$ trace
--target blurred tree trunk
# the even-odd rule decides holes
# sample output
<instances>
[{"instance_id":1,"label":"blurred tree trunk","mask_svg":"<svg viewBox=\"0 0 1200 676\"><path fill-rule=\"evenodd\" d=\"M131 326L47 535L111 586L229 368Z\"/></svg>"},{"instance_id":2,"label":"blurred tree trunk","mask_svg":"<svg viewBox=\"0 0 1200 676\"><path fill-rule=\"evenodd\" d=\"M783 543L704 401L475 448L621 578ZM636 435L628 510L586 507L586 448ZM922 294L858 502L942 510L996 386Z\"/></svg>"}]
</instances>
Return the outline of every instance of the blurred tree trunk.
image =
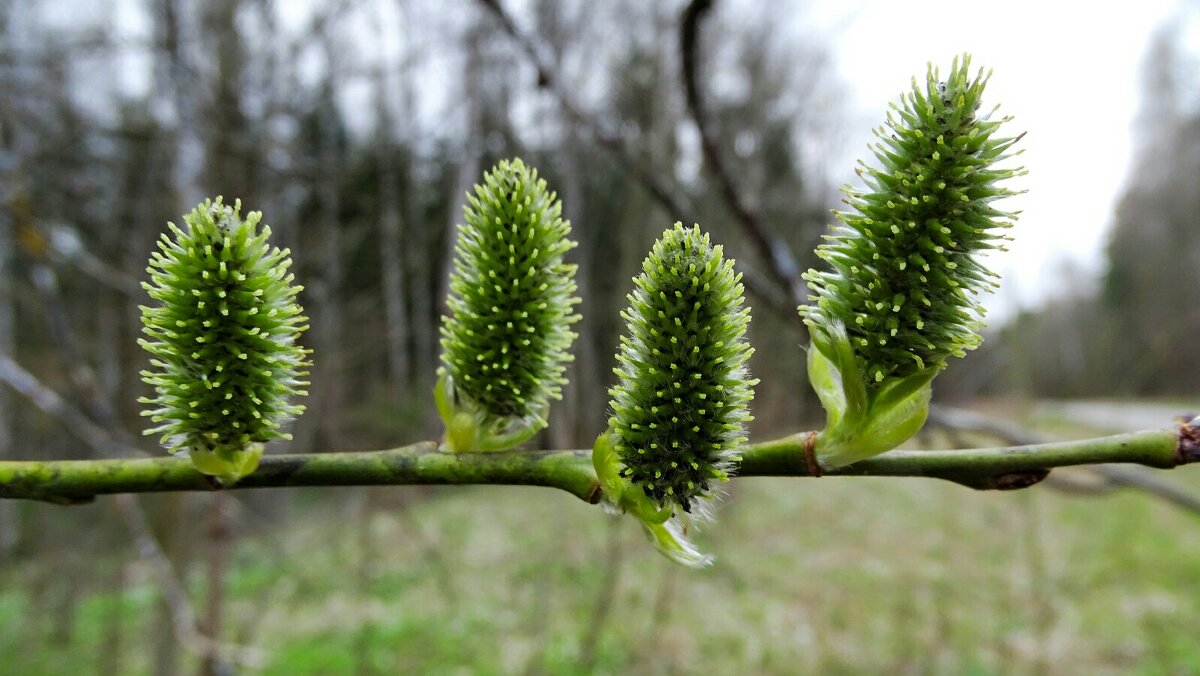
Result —
<instances>
[{"instance_id":1,"label":"blurred tree trunk","mask_svg":"<svg viewBox=\"0 0 1200 676\"><path fill-rule=\"evenodd\" d=\"M370 599L378 576L378 558L376 542L372 526L373 516L372 497L375 491L370 488L361 488L354 491L351 498L352 506L350 513L354 518L358 547L355 574L357 585L355 591L361 599ZM374 621L368 619L357 629L354 641L355 649L355 660L354 673L363 676L377 673L370 649L372 640L376 633ZM408 509L406 505L400 509Z\"/></svg>"},{"instance_id":2,"label":"blurred tree trunk","mask_svg":"<svg viewBox=\"0 0 1200 676\"><path fill-rule=\"evenodd\" d=\"M410 314L412 341L412 391L418 396L424 396L432 385L438 362L438 327L439 307L436 303L441 286L441 277L438 272L445 269L437 251L442 229L422 212L422 203L418 200L419 184L410 170L405 192L412 197L405 204L406 221L411 225L407 232L412 245L406 247L402 259L410 272L409 278L412 282L409 286L412 310Z\"/></svg>"},{"instance_id":3,"label":"blurred tree trunk","mask_svg":"<svg viewBox=\"0 0 1200 676\"><path fill-rule=\"evenodd\" d=\"M248 52L238 23L243 0L221 0L204 4L200 11L207 52L202 56L216 66L210 87L213 93L205 118L211 122L203 136L207 140L204 188L207 192L223 195L228 204L242 198L246 211L255 209L255 168L261 142L258 135L250 133L242 91ZM224 591L230 555L235 540L230 496L219 493L207 501L209 524L204 528L207 584L207 594L201 633L216 643L220 642L226 610ZM208 651L201 662L199 673L203 676L220 676L229 673L229 667L215 651Z\"/></svg>"},{"instance_id":4,"label":"blurred tree trunk","mask_svg":"<svg viewBox=\"0 0 1200 676\"><path fill-rule=\"evenodd\" d=\"M190 37L199 36L199 25L194 6L189 0L165 0L155 4L154 43L162 50L155 69L156 91L168 93L175 120L172 175L173 208L171 212L176 218L205 197L202 182L206 160L206 150L200 125L201 95L203 88ZM191 531L186 515L186 501L183 495L166 496L157 506L154 513L160 525L157 536L164 554L186 579L188 552L183 535ZM179 637L175 629L174 612L164 593L156 608L155 632L151 636L153 673L157 676L172 676L179 673L180 654Z\"/></svg>"},{"instance_id":5,"label":"blurred tree trunk","mask_svg":"<svg viewBox=\"0 0 1200 676\"><path fill-rule=\"evenodd\" d=\"M192 58L186 37L199 35L188 0L164 0L156 5L155 42L163 52L156 71L157 91L169 93L177 122L176 133L175 162L173 173L177 213L182 213L187 205L197 204L204 196L201 180L206 157L198 117L198 93L201 84L198 80L196 65Z\"/></svg>"},{"instance_id":6,"label":"blurred tree trunk","mask_svg":"<svg viewBox=\"0 0 1200 676\"><path fill-rule=\"evenodd\" d=\"M206 605L202 634L218 645L222 639L225 609L225 581L235 540L232 516L233 497L226 493L217 492L207 501L211 511L207 532L208 566L207 572L208 582ZM212 650L207 653L202 661L199 672L200 676L225 676L231 673L229 665L220 659L217 650Z\"/></svg>"},{"instance_id":7,"label":"blurred tree trunk","mask_svg":"<svg viewBox=\"0 0 1200 676\"><path fill-rule=\"evenodd\" d=\"M98 673L113 676L120 676L128 671L122 667L123 658L126 612L124 596L128 586L128 576L127 565L122 561L115 564L113 578L107 590L112 597L112 608L105 619L104 637L100 645L100 653L97 657Z\"/></svg>"},{"instance_id":8,"label":"blurred tree trunk","mask_svg":"<svg viewBox=\"0 0 1200 676\"><path fill-rule=\"evenodd\" d=\"M385 336L388 360L388 393L394 401L400 399L410 383L410 356L408 352L407 334L410 324L405 307L406 293L402 257L402 244L404 237L398 190L397 151L392 106L391 70L387 48L390 44L388 29L384 28L378 32L385 49L377 71L375 92L377 149L379 161L380 259L385 321ZM405 197L412 198L406 190Z\"/></svg>"},{"instance_id":9,"label":"blurred tree trunk","mask_svg":"<svg viewBox=\"0 0 1200 676\"><path fill-rule=\"evenodd\" d=\"M449 206L445 226L445 237L441 269L447 271L452 269L458 226L462 218L465 196L481 178L484 147L484 104L480 99L483 93L484 61L482 42L484 38L482 29L475 23L464 34L464 48L467 54L464 66L462 92L463 110L466 117L465 139L459 149L455 179L447 202ZM448 273L440 276L433 296L439 300L438 310L445 312L444 299L448 297L450 280ZM435 356L432 364L437 364L438 349L432 341L426 349Z\"/></svg>"},{"instance_id":10,"label":"blurred tree trunk","mask_svg":"<svg viewBox=\"0 0 1200 676\"><path fill-rule=\"evenodd\" d=\"M1140 147L1136 148L1127 186L1116 207L1115 220L1108 247L1108 269L1105 275L1101 306L1109 312L1109 349L1086 363L1110 363L1114 389L1128 394L1194 394L1200 374L1200 364L1193 351L1200 324L1200 308L1189 300L1200 286L1200 232L1195 215L1200 211L1200 103L1193 97L1195 61L1188 57L1180 28L1168 25L1153 38L1143 70L1143 93L1139 115ZM1075 348L1087 348L1095 354L1094 344ZM1089 344L1099 342L1089 335Z\"/></svg>"},{"instance_id":11,"label":"blurred tree trunk","mask_svg":"<svg viewBox=\"0 0 1200 676\"><path fill-rule=\"evenodd\" d=\"M6 205L0 204L0 354L15 355L13 286L12 281L14 276L12 266L14 241L11 222ZM9 500L0 500L0 561L6 560L14 551L19 541L19 530L17 502ZM11 459L13 438L11 433L14 417L12 413L12 398L7 388L0 388L0 460Z\"/></svg>"},{"instance_id":12,"label":"blurred tree trunk","mask_svg":"<svg viewBox=\"0 0 1200 676\"><path fill-rule=\"evenodd\" d=\"M547 437L550 448L573 448L590 445L601 430L591 423L598 416L588 414L604 410L602 382L597 382L597 368L594 344L588 337L593 333L590 312L580 311L581 319L573 328L583 339L577 339L572 350L576 358L567 365L562 402L552 407ZM539 0L534 7L538 33L553 52L553 61L560 63L574 50L581 52L582 62L587 63L595 56L591 48L577 43L578 31L575 27L594 19L596 13L591 4L573 8L551 0ZM586 226L589 201L585 186L585 173L579 152L568 151L560 154L547 168L557 168L557 177L544 176L561 198L564 219L571 222L575 241L581 240L578 229ZM534 142L540 147L578 148L586 143L571 125L562 125L563 114L558 104L549 97L542 97L536 128L543 132ZM567 257L569 261L577 264L576 280L581 303L576 308L591 307L592 297L591 260L577 249ZM576 81L573 72L567 79Z\"/></svg>"},{"instance_id":13,"label":"blurred tree trunk","mask_svg":"<svg viewBox=\"0 0 1200 676\"><path fill-rule=\"evenodd\" d=\"M13 284L15 255L14 224L10 214L11 191L17 184L15 167L19 166L17 142L19 120L11 102L0 96L0 167L14 167L14 170L0 174L0 354L15 356L16 347L14 325L15 301ZM6 560L15 550L20 540L19 515L15 501L2 500L0 504L0 561ZM0 460L12 458L14 440L12 430L15 419L12 396L7 388L0 387ZM10 13L15 2L7 0L0 4L0 44L12 49L18 46L17 31ZM18 67L16 55L9 55L14 70Z\"/></svg>"},{"instance_id":14,"label":"blurred tree trunk","mask_svg":"<svg viewBox=\"0 0 1200 676\"><path fill-rule=\"evenodd\" d=\"M343 126L338 105L338 90L336 84L340 66L337 56L340 46L336 41L331 26L324 26L319 35L326 68L317 109L317 137L316 198L320 237L319 260L320 277L314 315L320 315L313 323L314 339L321 358L314 367L310 415L317 416L317 430L327 442L338 439L336 410L343 402L343 377L346 371L347 346L344 342L343 289L343 251L340 221L341 199L339 180L342 174L341 138Z\"/></svg>"},{"instance_id":15,"label":"blurred tree trunk","mask_svg":"<svg viewBox=\"0 0 1200 676\"><path fill-rule=\"evenodd\" d=\"M158 526L156 536L165 555L182 578L186 579L188 567L186 563L187 553L184 535L192 531L192 524L186 519L185 494L174 494L163 497L152 513ZM153 671L154 676L175 676L180 673L180 638L175 630L175 619L174 610L167 598L167 592L163 590L155 610L154 631L150 636Z\"/></svg>"},{"instance_id":16,"label":"blurred tree trunk","mask_svg":"<svg viewBox=\"0 0 1200 676\"><path fill-rule=\"evenodd\" d=\"M588 444L600 432L584 429L581 411L597 410L591 396L598 386L594 381L592 367L595 360L590 340L577 340L573 349L576 359L569 363L564 375L568 382L563 388L563 398L561 403L551 409L551 423L549 428L550 446L554 448L572 448ZM574 153L566 153L561 160L561 178L559 188L563 205L563 217L574 224L580 222L584 200L582 182ZM586 304L590 296L590 266L583 257L579 257L576 278L581 305ZM581 312L582 319L572 328L581 335L589 335L590 327L586 313Z\"/></svg>"},{"instance_id":17,"label":"blurred tree trunk","mask_svg":"<svg viewBox=\"0 0 1200 676\"><path fill-rule=\"evenodd\" d=\"M205 3L202 13L202 34L207 38L201 42L209 47L204 59L215 66L211 85L212 101L206 107L205 119L209 121L203 136L207 141L205 169L203 173L203 188L208 195L223 195L230 204L237 198L242 199L248 210L259 208L257 169L261 155L262 135L255 133L245 112L244 94L247 60L251 56L239 25L244 0L220 0Z\"/></svg>"},{"instance_id":18,"label":"blurred tree trunk","mask_svg":"<svg viewBox=\"0 0 1200 676\"><path fill-rule=\"evenodd\" d=\"M452 269L458 225L463 219L462 210L466 195L482 177L482 145L473 135L461 148L456 177L449 202L450 208L446 223L447 236L445 240L443 271ZM440 278L436 296L442 304L448 295L450 279L448 273ZM436 355L436 349L429 350Z\"/></svg>"}]
</instances>

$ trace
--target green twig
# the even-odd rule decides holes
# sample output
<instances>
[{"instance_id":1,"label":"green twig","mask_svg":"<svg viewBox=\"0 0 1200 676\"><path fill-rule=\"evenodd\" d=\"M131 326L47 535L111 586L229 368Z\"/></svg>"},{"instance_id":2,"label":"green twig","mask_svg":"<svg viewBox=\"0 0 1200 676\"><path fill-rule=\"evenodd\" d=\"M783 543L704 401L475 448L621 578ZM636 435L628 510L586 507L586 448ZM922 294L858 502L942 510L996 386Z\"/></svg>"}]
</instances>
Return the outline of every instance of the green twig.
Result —
<instances>
[{"instance_id":1,"label":"green twig","mask_svg":"<svg viewBox=\"0 0 1200 676\"><path fill-rule=\"evenodd\" d=\"M188 460L179 458L0 462L0 498L39 500L61 504L78 504L104 494L222 490L298 486L345 486L435 484L497 484L547 486L562 489L588 502L597 502L601 497L589 450L519 451L482 454L454 454L440 451L435 442L423 442L387 450L264 456L257 471L229 487L196 471ZM977 489L1013 489L1036 484L1054 467L1103 463L1130 463L1165 469L1200 461L1200 423L1200 419L1178 427L1076 441L1021 446L943 451L892 451L830 472L826 476L878 476L939 478ZM738 476L811 477L810 465L805 459L805 448L811 432L742 447Z\"/></svg>"}]
</instances>

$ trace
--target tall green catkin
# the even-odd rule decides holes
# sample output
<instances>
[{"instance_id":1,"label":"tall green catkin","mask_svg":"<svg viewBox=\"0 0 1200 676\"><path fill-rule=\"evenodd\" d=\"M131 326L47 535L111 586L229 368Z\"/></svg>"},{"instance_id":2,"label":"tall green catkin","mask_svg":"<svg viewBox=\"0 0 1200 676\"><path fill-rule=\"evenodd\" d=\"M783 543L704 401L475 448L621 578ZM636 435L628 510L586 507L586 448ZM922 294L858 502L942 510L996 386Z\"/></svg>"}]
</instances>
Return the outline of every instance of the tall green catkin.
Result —
<instances>
[{"instance_id":1,"label":"tall green catkin","mask_svg":"<svg viewBox=\"0 0 1200 676\"><path fill-rule=\"evenodd\" d=\"M976 298L980 291L993 289L996 275L977 261L980 251L1003 247L1003 230L1011 226L1016 214L993 207L993 201L1016 193L999 185L1004 179L1023 174L1023 170L996 167L1020 137L1003 137L996 133L1008 119L979 113L983 92L991 73L969 74L970 57L956 58L944 80L931 65L925 79L893 105L885 126L875 131L880 142L872 147L877 164L858 163L865 189L844 188L850 210L834 212L841 224L817 251L831 269L806 273L814 304L799 308L816 341L832 342L835 323L843 324L869 388L877 388L889 378L904 378L926 369L941 369L951 355L960 357L980 344L982 308Z\"/></svg>"},{"instance_id":2,"label":"tall green catkin","mask_svg":"<svg viewBox=\"0 0 1200 676\"><path fill-rule=\"evenodd\" d=\"M580 318L571 309L577 303L574 264L564 263L564 255L577 244L568 238L571 223L561 218L561 203L534 170L518 159L502 161L485 174L465 209L465 223L459 227L448 303L451 313L444 317L441 334L443 368L452 377L457 396L475 406L492 420L543 415L551 400L560 398L566 363L571 360L570 347L576 335L569 327Z\"/></svg>"},{"instance_id":3,"label":"tall green catkin","mask_svg":"<svg viewBox=\"0 0 1200 676\"><path fill-rule=\"evenodd\" d=\"M269 226L259 227L261 213L252 211L242 219L240 200L230 207L219 198L205 201L184 217L185 228L168 223L170 234L163 234L147 268L151 281L142 285L157 304L140 307L145 337L138 342L152 355L151 370L142 371L143 380L155 389L155 397L140 399L156 426L145 433L160 434L168 452L191 451L194 458L209 458L219 465L256 445L277 438L291 438L282 430L285 420L302 412L304 406L288 403L292 397L305 395L309 352L297 343L307 321L295 299L302 287L294 285L289 250L271 246Z\"/></svg>"},{"instance_id":4,"label":"tall green catkin","mask_svg":"<svg viewBox=\"0 0 1200 676\"><path fill-rule=\"evenodd\" d=\"M686 230L679 222L655 243L628 297L631 306L621 313L627 325L618 351L617 384L610 390L612 414L610 422L616 453L624 467L620 473L661 508L675 505L689 513L698 500L712 499L715 483L727 481L736 457L735 448L745 441L745 424L752 419L748 409L756 381L749 378L745 363L753 351L744 337L750 315L744 304L741 276L733 272L733 264L698 226Z\"/></svg>"}]
</instances>

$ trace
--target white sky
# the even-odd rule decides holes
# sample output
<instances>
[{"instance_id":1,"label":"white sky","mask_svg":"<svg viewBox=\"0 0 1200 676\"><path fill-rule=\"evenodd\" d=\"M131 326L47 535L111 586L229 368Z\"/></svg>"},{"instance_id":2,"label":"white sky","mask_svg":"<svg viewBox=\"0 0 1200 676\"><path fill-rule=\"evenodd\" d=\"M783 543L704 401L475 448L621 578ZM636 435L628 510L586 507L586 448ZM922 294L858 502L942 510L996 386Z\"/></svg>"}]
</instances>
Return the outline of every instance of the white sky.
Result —
<instances>
[{"instance_id":1,"label":"white sky","mask_svg":"<svg viewBox=\"0 0 1200 676\"><path fill-rule=\"evenodd\" d=\"M854 158L865 157L870 129L883 122L889 101L895 101L914 75L923 75L929 60L946 69L954 55L970 51L974 65L994 69L984 107L1001 103L1000 113L1014 115L1009 132L1027 131L1020 160L1030 175L1012 182L1029 193L1009 201L1008 208L1022 210L1009 252L992 257L990 265L1003 276L1001 291L985 301L992 323L1056 293L1069 264L1091 281L1101 272L1112 208L1123 186L1133 145L1132 130L1138 107L1141 66L1150 35L1173 13L1173 0L1103 3L1060 2L1053 0L1011 0L1002 3L943 0L867 0L847 3L817 3L804 21L803 33L820 27L833 49L836 65L851 97L844 171L832 174L840 183L851 180ZM854 125L862 130L860 136L849 130Z\"/></svg>"}]
</instances>

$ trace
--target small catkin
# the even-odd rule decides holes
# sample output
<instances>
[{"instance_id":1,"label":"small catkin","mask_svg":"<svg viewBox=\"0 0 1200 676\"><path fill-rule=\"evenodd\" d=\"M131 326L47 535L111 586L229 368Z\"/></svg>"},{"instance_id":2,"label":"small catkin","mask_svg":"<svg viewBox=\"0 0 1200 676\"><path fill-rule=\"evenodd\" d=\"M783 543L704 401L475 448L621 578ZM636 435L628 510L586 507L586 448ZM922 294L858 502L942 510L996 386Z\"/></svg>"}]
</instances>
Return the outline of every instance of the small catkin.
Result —
<instances>
[{"instance_id":1,"label":"small catkin","mask_svg":"<svg viewBox=\"0 0 1200 676\"><path fill-rule=\"evenodd\" d=\"M564 255L577 244L568 238L571 223L561 218L561 203L535 171L518 159L500 161L468 197L464 225L459 226L448 303L450 310L441 327L442 364L453 378L458 397L465 398L494 418L516 418L542 414L551 400L560 399L565 366L572 358L569 351L576 334L569 327L580 318L571 311L576 302L575 265L564 263Z\"/></svg>"},{"instance_id":2,"label":"small catkin","mask_svg":"<svg viewBox=\"0 0 1200 676\"><path fill-rule=\"evenodd\" d=\"M860 164L858 172L867 189L844 188L850 210L834 213L841 224L817 251L831 269L806 273L814 304L799 309L817 341L833 322L843 323L869 387L877 387L890 377L905 377L927 368L941 368L951 355L960 357L980 344L982 309L975 296L995 287L995 275L976 259L980 251L1003 247L1003 230L1011 226L1016 214L995 208L992 201L1015 193L998 185L1002 180L1025 173L1021 169L996 168L1020 137L1000 137L996 132L1007 119L978 114L988 76L981 70L972 78L968 56L955 60L945 80L933 69L893 106L885 127L875 131L880 142L872 147L877 165Z\"/></svg>"},{"instance_id":3,"label":"small catkin","mask_svg":"<svg viewBox=\"0 0 1200 676\"><path fill-rule=\"evenodd\" d=\"M229 207L219 198L205 201L184 217L185 228L169 223L170 234L163 234L147 268L152 282L142 284L157 305L140 307L146 338L138 341L152 356L152 369L141 372L145 382L154 388L156 396L140 400L149 407L143 413L159 424L145 433L162 435L162 441L170 452L189 450L226 454L242 452L254 444L289 436L281 430L286 420L302 412L304 406L288 403L291 397L304 395L308 351L298 344L298 337L308 326L295 297L302 288L292 284L290 252L269 245L270 227L259 228L260 212L251 212L241 219L240 201Z\"/></svg>"},{"instance_id":4,"label":"small catkin","mask_svg":"<svg viewBox=\"0 0 1200 676\"><path fill-rule=\"evenodd\" d=\"M740 274L734 274L733 264L698 226L688 229L679 224L663 233L643 263L643 272L635 278L629 308L622 312L627 328L620 341L616 385L610 390L612 414L610 421L617 453L623 465L622 474L660 507L677 506L690 513L697 500L712 499L716 483L726 481L737 458L735 448L745 441L745 424L752 419L747 409L757 381L749 379L745 363L753 351L745 337L750 311L745 308Z\"/></svg>"}]
</instances>

